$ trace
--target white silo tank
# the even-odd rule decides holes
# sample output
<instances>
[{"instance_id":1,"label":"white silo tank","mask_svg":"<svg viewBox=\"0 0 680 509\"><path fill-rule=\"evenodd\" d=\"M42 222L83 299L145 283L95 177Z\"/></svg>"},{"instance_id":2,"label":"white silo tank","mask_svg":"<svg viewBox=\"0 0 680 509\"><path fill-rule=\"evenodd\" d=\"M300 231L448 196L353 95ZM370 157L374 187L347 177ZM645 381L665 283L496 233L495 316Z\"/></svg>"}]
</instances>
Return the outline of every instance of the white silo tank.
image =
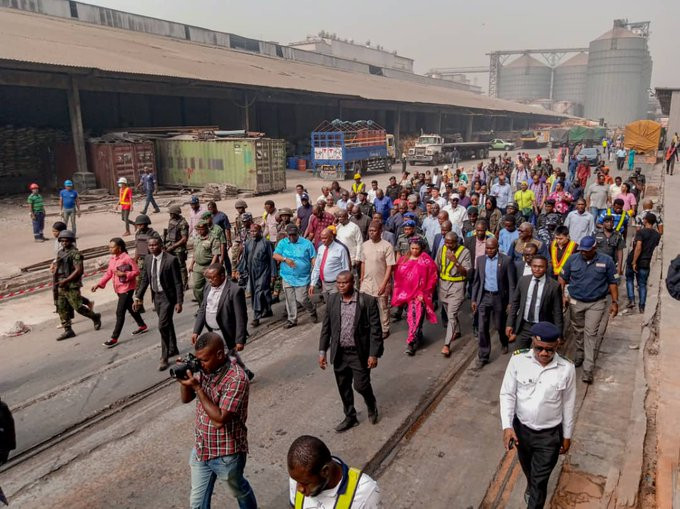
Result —
<instances>
[{"instance_id":1,"label":"white silo tank","mask_svg":"<svg viewBox=\"0 0 680 509\"><path fill-rule=\"evenodd\" d=\"M522 101L532 101L538 99L545 99L550 97L550 87L552 70L546 65L526 53L509 64L501 67L500 72L498 88L498 97L508 99Z\"/></svg>"},{"instance_id":2,"label":"white silo tank","mask_svg":"<svg viewBox=\"0 0 680 509\"><path fill-rule=\"evenodd\" d=\"M589 47L588 70L585 107L585 116L592 119L604 118L609 126L623 126L632 121L646 118L648 90L650 86L652 62L647 43L647 39L636 34L624 27L615 23L613 29L591 42Z\"/></svg>"},{"instance_id":3,"label":"white silo tank","mask_svg":"<svg viewBox=\"0 0 680 509\"><path fill-rule=\"evenodd\" d=\"M553 88L553 99L556 101L565 101L583 106L585 102L588 70L588 55L582 52L575 55L554 69Z\"/></svg>"}]
</instances>

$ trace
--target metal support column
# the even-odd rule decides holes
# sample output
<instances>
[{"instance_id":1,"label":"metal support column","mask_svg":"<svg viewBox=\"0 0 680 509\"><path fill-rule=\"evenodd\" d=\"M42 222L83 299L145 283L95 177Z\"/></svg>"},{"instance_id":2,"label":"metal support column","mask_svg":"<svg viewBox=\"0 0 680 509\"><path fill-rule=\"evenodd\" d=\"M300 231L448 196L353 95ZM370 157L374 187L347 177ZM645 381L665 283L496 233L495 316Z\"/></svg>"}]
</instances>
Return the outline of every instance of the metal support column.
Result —
<instances>
[{"instance_id":1,"label":"metal support column","mask_svg":"<svg viewBox=\"0 0 680 509\"><path fill-rule=\"evenodd\" d=\"M81 106L78 86L75 78L71 78L67 92L69 115L76 160L77 172L84 173L88 172L84 135L82 120Z\"/></svg>"},{"instance_id":2,"label":"metal support column","mask_svg":"<svg viewBox=\"0 0 680 509\"><path fill-rule=\"evenodd\" d=\"M248 94L247 92L244 92L244 97L243 120L243 125L246 132L250 131L250 106Z\"/></svg>"},{"instance_id":3,"label":"metal support column","mask_svg":"<svg viewBox=\"0 0 680 509\"><path fill-rule=\"evenodd\" d=\"M395 147L396 151L397 151L401 150L400 141L401 117L401 107L397 107L395 117L395 123L393 132L395 140ZM401 157L401 152L396 152L396 157Z\"/></svg>"},{"instance_id":4,"label":"metal support column","mask_svg":"<svg viewBox=\"0 0 680 509\"><path fill-rule=\"evenodd\" d=\"M471 141L472 137L474 122L474 115L469 115L466 129L466 133L464 141L467 142Z\"/></svg>"},{"instance_id":5,"label":"metal support column","mask_svg":"<svg viewBox=\"0 0 680 509\"><path fill-rule=\"evenodd\" d=\"M443 114L441 110L438 112L437 125L437 134L442 135L442 120Z\"/></svg>"},{"instance_id":6,"label":"metal support column","mask_svg":"<svg viewBox=\"0 0 680 509\"><path fill-rule=\"evenodd\" d=\"M509 131L513 131L514 129L514 117L512 116L509 117L509 122L508 129Z\"/></svg>"}]
</instances>

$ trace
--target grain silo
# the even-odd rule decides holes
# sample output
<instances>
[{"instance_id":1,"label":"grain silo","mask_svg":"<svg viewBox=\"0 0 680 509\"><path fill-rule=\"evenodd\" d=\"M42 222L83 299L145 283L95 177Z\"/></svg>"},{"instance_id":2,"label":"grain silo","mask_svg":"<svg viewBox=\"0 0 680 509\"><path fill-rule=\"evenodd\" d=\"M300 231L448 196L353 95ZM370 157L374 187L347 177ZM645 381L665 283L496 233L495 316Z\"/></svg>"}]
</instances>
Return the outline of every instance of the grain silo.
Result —
<instances>
[{"instance_id":1,"label":"grain silo","mask_svg":"<svg viewBox=\"0 0 680 509\"><path fill-rule=\"evenodd\" d=\"M554 69L553 86L553 97L554 101L562 101L574 104L573 111L581 111L585 102L588 70L588 55L582 52L575 55Z\"/></svg>"},{"instance_id":2,"label":"grain silo","mask_svg":"<svg viewBox=\"0 0 680 509\"><path fill-rule=\"evenodd\" d=\"M609 126L623 126L632 121L646 118L648 93L650 87L652 62L646 37L637 34L627 28L624 22L616 20L612 29L590 43L589 50L585 108L585 116L592 119L604 118Z\"/></svg>"},{"instance_id":3,"label":"grain silo","mask_svg":"<svg viewBox=\"0 0 680 509\"><path fill-rule=\"evenodd\" d=\"M525 54L500 69L498 89L498 97L505 99L524 101L532 101L538 99L545 99L550 97L550 90L552 70L546 65L527 54Z\"/></svg>"}]
</instances>

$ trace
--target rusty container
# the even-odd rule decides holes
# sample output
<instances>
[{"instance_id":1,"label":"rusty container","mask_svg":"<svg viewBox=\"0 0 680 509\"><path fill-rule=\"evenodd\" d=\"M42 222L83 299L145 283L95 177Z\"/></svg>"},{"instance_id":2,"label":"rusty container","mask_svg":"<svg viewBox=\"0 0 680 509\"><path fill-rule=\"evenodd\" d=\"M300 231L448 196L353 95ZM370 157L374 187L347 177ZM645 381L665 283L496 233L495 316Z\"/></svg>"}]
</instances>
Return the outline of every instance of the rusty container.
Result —
<instances>
[{"instance_id":1,"label":"rusty container","mask_svg":"<svg viewBox=\"0 0 680 509\"><path fill-rule=\"evenodd\" d=\"M98 187L107 189L112 194L116 195L118 191L117 180L122 177L126 178L130 186L135 186L138 182L144 168L149 167L156 173L155 154L153 142L148 141L134 143L126 142L104 143L88 143L87 149L88 153L88 162L90 170L94 172Z\"/></svg>"}]
</instances>

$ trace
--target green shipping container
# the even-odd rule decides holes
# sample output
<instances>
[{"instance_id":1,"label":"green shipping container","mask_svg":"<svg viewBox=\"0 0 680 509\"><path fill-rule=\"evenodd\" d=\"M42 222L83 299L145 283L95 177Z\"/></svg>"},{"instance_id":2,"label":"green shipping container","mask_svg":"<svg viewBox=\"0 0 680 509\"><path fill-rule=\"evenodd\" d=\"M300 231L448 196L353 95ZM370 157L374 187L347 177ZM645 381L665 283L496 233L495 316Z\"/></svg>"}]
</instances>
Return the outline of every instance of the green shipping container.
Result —
<instances>
[{"instance_id":1,"label":"green shipping container","mask_svg":"<svg viewBox=\"0 0 680 509\"><path fill-rule=\"evenodd\" d=\"M158 172L160 185L181 185L193 187L202 187L207 184L219 184L226 183L235 186L240 190L256 193L266 193L282 191L286 188L285 151L285 140L258 138L237 139L230 138L204 141L192 140L156 140Z\"/></svg>"}]
</instances>

